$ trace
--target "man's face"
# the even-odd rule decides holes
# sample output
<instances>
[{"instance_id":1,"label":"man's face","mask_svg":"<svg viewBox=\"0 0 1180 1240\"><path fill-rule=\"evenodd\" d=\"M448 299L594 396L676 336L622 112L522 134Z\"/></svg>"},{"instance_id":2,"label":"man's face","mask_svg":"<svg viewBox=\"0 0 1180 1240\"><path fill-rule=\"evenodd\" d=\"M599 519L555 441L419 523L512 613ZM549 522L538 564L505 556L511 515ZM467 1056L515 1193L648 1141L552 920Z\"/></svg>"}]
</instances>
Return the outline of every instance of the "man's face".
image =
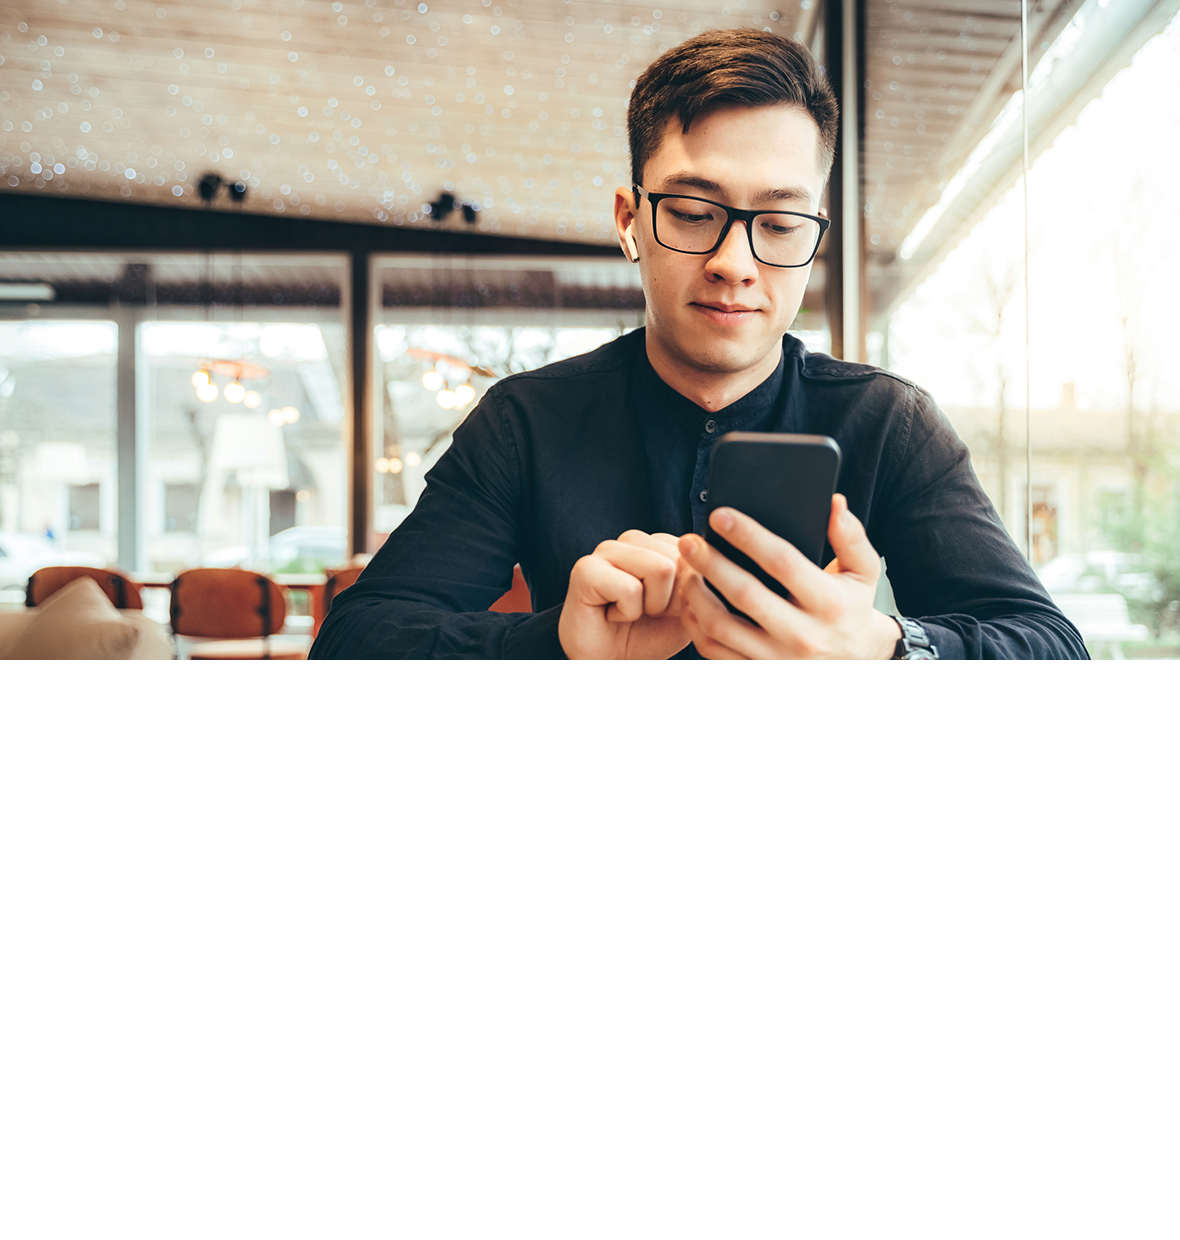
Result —
<instances>
[{"instance_id":1,"label":"man's face","mask_svg":"<svg viewBox=\"0 0 1180 1240\"><path fill-rule=\"evenodd\" d=\"M709 375L762 374L772 357L776 365L779 347L801 304L810 268L775 268L754 260L745 224L735 221L721 248L708 255L678 253L658 245L653 236L651 206L641 200L636 218L630 193L621 190L616 196L616 221L620 234L632 221L646 303L648 340L676 366ZM686 134L676 118L669 120L660 145L646 163L642 185L647 191L681 193L745 209L788 210L818 215L823 182L818 153L818 127L804 110L787 104L761 107L723 107L697 117Z\"/></svg>"}]
</instances>

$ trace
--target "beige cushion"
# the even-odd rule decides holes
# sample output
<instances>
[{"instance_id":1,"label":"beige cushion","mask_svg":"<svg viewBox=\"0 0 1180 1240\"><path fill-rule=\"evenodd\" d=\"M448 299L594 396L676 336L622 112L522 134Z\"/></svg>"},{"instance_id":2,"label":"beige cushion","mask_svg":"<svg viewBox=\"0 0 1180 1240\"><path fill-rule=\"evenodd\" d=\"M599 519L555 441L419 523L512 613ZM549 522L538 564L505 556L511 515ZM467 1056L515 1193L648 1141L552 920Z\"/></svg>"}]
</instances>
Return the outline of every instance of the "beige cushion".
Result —
<instances>
[{"instance_id":1,"label":"beige cushion","mask_svg":"<svg viewBox=\"0 0 1180 1240\"><path fill-rule=\"evenodd\" d=\"M137 644L130 657L135 660L169 660L174 658L173 643L165 628L139 610L126 609L118 612L137 632Z\"/></svg>"},{"instance_id":2,"label":"beige cushion","mask_svg":"<svg viewBox=\"0 0 1180 1240\"><path fill-rule=\"evenodd\" d=\"M7 658L7 651L16 641L36 614L36 610L22 607L0 607L0 660Z\"/></svg>"},{"instance_id":3,"label":"beige cushion","mask_svg":"<svg viewBox=\"0 0 1180 1240\"><path fill-rule=\"evenodd\" d=\"M141 630L121 616L97 584L88 576L69 582L43 603L5 654L7 659L130 659L140 640Z\"/></svg>"}]
</instances>

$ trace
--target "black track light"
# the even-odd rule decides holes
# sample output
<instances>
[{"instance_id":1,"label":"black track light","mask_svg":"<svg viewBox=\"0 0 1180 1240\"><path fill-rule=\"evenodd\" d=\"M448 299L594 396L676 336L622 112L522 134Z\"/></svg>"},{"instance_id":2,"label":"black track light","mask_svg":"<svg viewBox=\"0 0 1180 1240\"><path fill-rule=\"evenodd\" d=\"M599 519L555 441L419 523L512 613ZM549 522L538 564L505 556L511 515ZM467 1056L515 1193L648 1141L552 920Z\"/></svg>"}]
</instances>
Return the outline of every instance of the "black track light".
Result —
<instances>
[{"instance_id":1,"label":"black track light","mask_svg":"<svg viewBox=\"0 0 1180 1240\"><path fill-rule=\"evenodd\" d=\"M215 173L207 173L200 178L197 188L200 198L211 206L222 188L225 188L231 201L241 203L247 195L248 188L243 181L226 181L219 175Z\"/></svg>"}]
</instances>

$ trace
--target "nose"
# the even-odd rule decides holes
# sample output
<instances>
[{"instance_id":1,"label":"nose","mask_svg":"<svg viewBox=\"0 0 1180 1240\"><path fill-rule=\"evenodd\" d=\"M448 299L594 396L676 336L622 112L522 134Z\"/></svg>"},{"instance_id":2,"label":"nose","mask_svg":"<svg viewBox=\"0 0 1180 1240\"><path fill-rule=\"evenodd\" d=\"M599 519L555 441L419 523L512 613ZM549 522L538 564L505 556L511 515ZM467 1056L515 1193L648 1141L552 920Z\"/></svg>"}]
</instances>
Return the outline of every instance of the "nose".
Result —
<instances>
[{"instance_id":1,"label":"nose","mask_svg":"<svg viewBox=\"0 0 1180 1240\"><path fill-rule=\"evenodd\" d=\"M746 223L740 220L735 220L720 247L710 256L705 269L707 274L716 279L730 284L749 283L758 278L758 266L753 254Z\"/></svg>"}]
</instances>

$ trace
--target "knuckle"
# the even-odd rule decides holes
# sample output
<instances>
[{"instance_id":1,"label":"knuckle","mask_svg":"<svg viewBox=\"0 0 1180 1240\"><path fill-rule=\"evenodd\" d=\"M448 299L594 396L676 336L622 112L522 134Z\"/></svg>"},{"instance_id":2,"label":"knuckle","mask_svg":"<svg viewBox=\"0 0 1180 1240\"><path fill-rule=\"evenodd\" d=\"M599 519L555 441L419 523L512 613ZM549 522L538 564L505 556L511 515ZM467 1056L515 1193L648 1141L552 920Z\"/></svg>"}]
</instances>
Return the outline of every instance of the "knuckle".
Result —
<instances>
[{"instance_id":1,"label":"knuckle","mask_svg":"<svg viewBox=\"0 0 1180 1240\"><path fill-rule=\"evenodd\" d=\"M728 596L731 603L740 610L748 613L756 601L757 585L753 580L743 582L730 592Z\"/></svg>"},{"instance_id":2,"label":"knuckle","mask_svg":"<svg viewBox=\"0 0 1180 1240\"><path fill-rule=\"evenodd\" d=\"M592 554L598 556L606 556L615 545L615 540L604 540L597 545Z\"/></svg>"},{"instance_id":3,"label":"knuckle","mask_svg":"<svg viewBox=\"0 0 1180 1240\"><path fill-rule=\"evenodd\" d=\"M773 555L767 568L771 575L777 578L790 572L794 566L794 560L788 551L780 549Z\"/></svg>"}]
</instances>

